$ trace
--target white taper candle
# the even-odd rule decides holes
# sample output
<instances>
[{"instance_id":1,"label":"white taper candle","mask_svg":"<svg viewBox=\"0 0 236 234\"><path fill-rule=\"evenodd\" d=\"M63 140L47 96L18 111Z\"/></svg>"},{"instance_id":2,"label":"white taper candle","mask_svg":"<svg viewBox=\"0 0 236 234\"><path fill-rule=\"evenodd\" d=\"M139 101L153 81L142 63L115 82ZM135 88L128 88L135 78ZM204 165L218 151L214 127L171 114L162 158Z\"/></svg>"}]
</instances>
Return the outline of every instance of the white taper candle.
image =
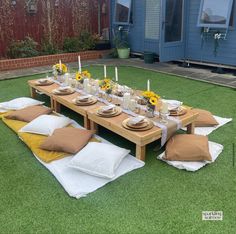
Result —
<instances>
[{"instance_id":1,"label":"white taper candle","mask_svg":"<svg viewBox=\"0 0 236 234\"><path fill-rule=\"evenodd\" d=\"M104 76L106 79L107 75L106 64L105 66L104 64Z\"/></svg>"},{"instance_id":2,"label":"white taper candle","mask_svg":"<svg viewBox=\"0 0 236 234\"><path fill-rule=\"evenodd\" d=\"M118 69L119 68L115 67L115 81L118 82Z\"/></svg>"}]
</instances>

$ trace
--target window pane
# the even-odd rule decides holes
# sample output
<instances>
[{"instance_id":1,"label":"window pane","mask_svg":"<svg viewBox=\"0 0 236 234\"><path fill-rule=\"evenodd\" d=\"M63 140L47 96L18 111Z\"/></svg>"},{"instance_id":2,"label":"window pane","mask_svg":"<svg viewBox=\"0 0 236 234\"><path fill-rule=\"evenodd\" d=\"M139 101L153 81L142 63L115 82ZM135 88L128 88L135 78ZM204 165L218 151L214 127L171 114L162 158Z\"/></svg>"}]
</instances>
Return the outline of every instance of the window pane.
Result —
<instances>
[{"instance_id":1,"label":"window pane","mask_svg":"<svg viewBox=\"0 0 236 234\"><path fill-rule=\"evenodd\" d=\"M219 0L204 0L200 19L200 23L205 24L226 24L228 15L229 8L230 6L231 0L223 0L225 1Z\"/></svg>"},{"instance_id":2,"label":"window pane","mask_svg":"<svg viewBox=\"0 0 236 234\"><path fill-rule=\"evenodd\" d=\"M165 42L168 42L181 41L182 37L182 23L183 13L182 9L183 5L183 0L166 0L166 4L165 21Z\"/></svg>"},{"instance_id":3,"label":"window pane","mask_svg":"<svg viewBox=\"0 0 236 234\"><path fill-rule=\"evenodd\" d=\"M130 6L131 0L118 0L116 1L116 5L115 20L116 22L127 23L129 23L129 16Z\"/></svg>"},{"instance_id":4,"label":"window pane","mask_svg":"<svg viewBox=\"0 0 236 234\"><path fill-rule=\"evenodd\" d=\"M148 39L153 39L158 40L159 38L159 29L160 23L159 25L160 17L160 0L146 0L146 10L145 29L145 38Z\"/></svg>"}]
</instances>

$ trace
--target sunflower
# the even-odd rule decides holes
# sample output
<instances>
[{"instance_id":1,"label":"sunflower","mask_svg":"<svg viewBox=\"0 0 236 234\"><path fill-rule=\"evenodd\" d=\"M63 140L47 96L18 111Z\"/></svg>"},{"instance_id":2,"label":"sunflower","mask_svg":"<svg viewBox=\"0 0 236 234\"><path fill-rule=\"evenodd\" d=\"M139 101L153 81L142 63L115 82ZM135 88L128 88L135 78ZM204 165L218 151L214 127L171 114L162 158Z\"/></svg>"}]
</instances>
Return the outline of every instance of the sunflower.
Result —
<instances>
[{"instance_id":1,"label":"sunflower","mask_svg":"<svg viewBox=\"0 0 236 234\"><path fill-rule=\"evenodd\" d=\"M149 100L149 102L150 104L155 106L156 104L157 106L157 100L159 100L155 97L151 97Z\"/></svg>"},{"instance_id":2,"label":"sunflower","mask_svg":"<svg viewBox=\"0 0 236 234\"><path fill-rule=\"evenodd\" d=\"M76 80L81 81L83 78L81 74L82 73L76 72L76 78L75 76Z\"/></svg>"},{"instance_id":3,"label":"sunflower","mask_svg":"<svg viewBox=\"0 0 236 234\"><path fill-rule=\"evenodd\" d=\"M91 74L86 70L82 72L82 75L87 78L91 78Z\"/></svg>"},{"instance_id":4,"label":"sunflower","mask_svg":"<svg viewBox=\"0 0 236 234\"><path fill-rule=\"evenodd\" d=\"M53 67L53 70L55 70L60 74L65 74L67 71L68 70L66 65L65 64L61 64L61 68L59 62L57 65L56 63Z\"/></svg>"},{"instance_id":5,"label":"sunflower","mask_svg":"<svg viewBox=\"0 0 236 234\"><path fill-rule=\"evenodd\" d=\"M106 84L106 90L107 90L111 89L111 85L110 84Z\"/></svg>"}]
</instances>

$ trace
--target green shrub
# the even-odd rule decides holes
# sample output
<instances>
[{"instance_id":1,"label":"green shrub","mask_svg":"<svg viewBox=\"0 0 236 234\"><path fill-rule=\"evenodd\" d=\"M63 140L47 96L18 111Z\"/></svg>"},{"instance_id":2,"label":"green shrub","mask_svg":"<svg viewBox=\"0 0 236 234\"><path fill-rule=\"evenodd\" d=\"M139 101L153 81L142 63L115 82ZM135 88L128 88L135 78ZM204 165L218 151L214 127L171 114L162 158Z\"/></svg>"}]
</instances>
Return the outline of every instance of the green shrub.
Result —
<instances>
[{"instance_id":1,"label":"green shrub","mask_svg":"<svg viewBox=\"0 0 236 234\"><path fill-rule=\"evenodd\" d=\"M97 41L95 40L97 40L95 36L93 36L90 32L86 31L82 31L80 35L79 40L80 46L82 50L89 50L94 49Z\"/></svg>"},{"instance_id":2,"label":"green shrub","mask_svg":"<svg viewBox=\"0 0 236 234\"><path fill-rule=\"evenodd\" d=\"M38 56L39 54L38 50L37 49L38 43L33 40L32 38L27 36L24 40L18 41L13 41L8 48L7 53L8 57L13 58L22 58Z\"/></svg>"},{"instance_id":3,"label":"green shrub","mask_svg":"<svg viewBox=\"0 0 236 234\"><path fill-rule=\"evenodd\" d=\"M51 43L47 41L43 41L41 47L41 55L46 55L55 54L59 53L59 50Z\"/></svg>"},{"instance_id":4,"label":"green shrub","mask_svg":"<svg viewBox=\"0 0 236 234\"><path fill-rule=\"evenodd\" d=\"M76 52L81 51L94 49L97 41L97 37L91 34L90 32L86 31L82 31L79 37L69 37L65 38L63 45L63 50L66 52Z\"/></svg>"},{"instance_id":5,"label":"green shrub","mask_svg":"<svg viewBox=\"0 0 236 234\"><path fill-rule=\"evenodd\" d=\"M80 50L79 45L79 39L76 37L67 37L69 38L65 38L63 45L63 50L66 52L70 52L68 53L75 52L76 52Z\"/></svg>"}]
</instances>

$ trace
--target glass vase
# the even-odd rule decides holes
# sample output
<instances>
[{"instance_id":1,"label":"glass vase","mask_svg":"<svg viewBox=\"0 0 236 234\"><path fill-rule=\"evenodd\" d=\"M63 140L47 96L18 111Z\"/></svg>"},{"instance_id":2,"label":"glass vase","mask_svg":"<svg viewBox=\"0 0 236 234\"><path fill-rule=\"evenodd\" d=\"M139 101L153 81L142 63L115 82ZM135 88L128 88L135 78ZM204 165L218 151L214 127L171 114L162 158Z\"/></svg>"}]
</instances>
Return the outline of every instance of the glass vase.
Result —
<instances>
[{"instance_id":1,"label":"glass vase","mask_svg":"<svg viewBox=\"0 0 236 234\"><path fill-rule=\"evenodd\" d=\"M146 117L151 118L153 118L155 115L155 105L147 104L146 109Z\"/></svg>"}]
</instances>

